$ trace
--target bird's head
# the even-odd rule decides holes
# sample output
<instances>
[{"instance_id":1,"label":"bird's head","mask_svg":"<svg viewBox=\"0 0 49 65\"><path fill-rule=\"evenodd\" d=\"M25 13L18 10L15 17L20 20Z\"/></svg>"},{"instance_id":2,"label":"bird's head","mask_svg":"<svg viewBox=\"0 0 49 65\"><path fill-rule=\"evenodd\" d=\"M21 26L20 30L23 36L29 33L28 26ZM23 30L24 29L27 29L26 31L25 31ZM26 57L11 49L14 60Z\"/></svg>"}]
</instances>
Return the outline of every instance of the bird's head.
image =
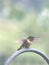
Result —
<instances>
[{"instance_id":1,"label":"bird's head","mask_svg":"<svg viewBox=\"0 0 49 65\"><path fill-rule=\"evenodd\" d=\"M32 42L35 38L36 37L29 36L27 39Z\"/></svg>"}]
</instances>

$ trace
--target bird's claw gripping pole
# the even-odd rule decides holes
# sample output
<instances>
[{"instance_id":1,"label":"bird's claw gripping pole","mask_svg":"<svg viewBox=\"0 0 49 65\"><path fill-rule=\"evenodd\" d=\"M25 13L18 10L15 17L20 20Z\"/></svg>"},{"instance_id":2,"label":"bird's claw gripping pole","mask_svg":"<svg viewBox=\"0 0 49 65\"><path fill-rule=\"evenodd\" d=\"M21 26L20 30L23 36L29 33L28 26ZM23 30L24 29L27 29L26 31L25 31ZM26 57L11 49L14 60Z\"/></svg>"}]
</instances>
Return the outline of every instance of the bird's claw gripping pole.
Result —
<instances>
[{"instance_id":1,"label":"bird's claw gripping pole","mask_svg":"<svg viewBox=\"0 0 49 65\"><path fill-rule=\"evenodd\" d=\"M9 65L15 58L16 57L21 54L27 52L33 52L39 55L44 58L44 61L45 59L48 65L49 65L49 58L42 52L38 50L33 48L28 48L30 49L22 49L18 51L15 52L5 63L5 65Z\"/></svg>"}]
</instances>

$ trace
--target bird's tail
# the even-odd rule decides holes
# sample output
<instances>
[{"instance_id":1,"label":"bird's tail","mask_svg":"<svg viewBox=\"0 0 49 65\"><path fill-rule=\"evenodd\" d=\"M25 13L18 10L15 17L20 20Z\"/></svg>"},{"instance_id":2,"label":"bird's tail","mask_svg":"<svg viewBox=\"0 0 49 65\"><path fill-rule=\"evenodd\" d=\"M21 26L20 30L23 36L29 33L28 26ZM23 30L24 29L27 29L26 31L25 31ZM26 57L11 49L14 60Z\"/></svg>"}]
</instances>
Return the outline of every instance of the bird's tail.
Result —
<instances>
[{"instance_id":1,"label":"bird's tail","mask_svg":"<svg viewBox=\"0 0 49 65\"><path fill-rule=\"evenodd\" d=\"M22 48L18 48L17 51L21 49Z\"/></svg>"},{"instance_id":2,"label":"bird's tail","mask_svg":"<svg viewBox=\"0 0 49 65\"><path fill-rule=\"evenodd\" d=\"M22 49L22 44L17 50L17 51L21 49Z\"/></svg>"}]
</instances>

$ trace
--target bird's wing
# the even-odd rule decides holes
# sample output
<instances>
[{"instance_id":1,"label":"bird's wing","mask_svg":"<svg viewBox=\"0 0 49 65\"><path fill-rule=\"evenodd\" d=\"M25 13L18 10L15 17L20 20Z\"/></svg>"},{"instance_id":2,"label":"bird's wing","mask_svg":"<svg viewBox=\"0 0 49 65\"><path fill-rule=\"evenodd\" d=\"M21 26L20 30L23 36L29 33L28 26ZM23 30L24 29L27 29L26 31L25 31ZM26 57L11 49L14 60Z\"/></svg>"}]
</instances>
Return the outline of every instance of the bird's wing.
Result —
<instances>
[{"instance_id":1,"label":"bird's wing","mask_svg":"<svg viewBox=\"0 0 49 65\"><path fill-rule=\"evenodd\" d=\"M18 43L23 44L23 40L25 39L20 39L15 41L17 42L15 43Z\"/></svg>"}]
</instances>

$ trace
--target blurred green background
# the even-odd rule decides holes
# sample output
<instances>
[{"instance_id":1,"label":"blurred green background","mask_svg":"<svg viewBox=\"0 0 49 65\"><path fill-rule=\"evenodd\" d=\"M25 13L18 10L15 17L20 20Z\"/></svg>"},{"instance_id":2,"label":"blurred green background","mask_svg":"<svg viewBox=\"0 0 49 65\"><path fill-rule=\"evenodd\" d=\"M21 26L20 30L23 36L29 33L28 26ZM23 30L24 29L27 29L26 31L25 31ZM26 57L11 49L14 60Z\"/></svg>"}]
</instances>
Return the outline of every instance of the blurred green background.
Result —
<instances>
[{"instance_id":1,"label":"blurred green background","mask_svg":"<svg viewBox=\"0 0 49 65\"><path fill-rule=\"evenodd\" d=\"M49 0L0 0L0 65L4 65L5 61L15 52L16 52L17 48L19 48L21 44L16 43L16 40L19 39L26 38L31 35L32 36L38 37L39 39L39 41L32 42L34 43L31 45L31 48L35 48L43 52L48 56L49 56ZM44 59L37 55L38 54L31 53L27 52L29 53L25 53L21 55L14 59L14 61L9 65L47 65L47 64Z\"/></svg>"}]
</instances>

